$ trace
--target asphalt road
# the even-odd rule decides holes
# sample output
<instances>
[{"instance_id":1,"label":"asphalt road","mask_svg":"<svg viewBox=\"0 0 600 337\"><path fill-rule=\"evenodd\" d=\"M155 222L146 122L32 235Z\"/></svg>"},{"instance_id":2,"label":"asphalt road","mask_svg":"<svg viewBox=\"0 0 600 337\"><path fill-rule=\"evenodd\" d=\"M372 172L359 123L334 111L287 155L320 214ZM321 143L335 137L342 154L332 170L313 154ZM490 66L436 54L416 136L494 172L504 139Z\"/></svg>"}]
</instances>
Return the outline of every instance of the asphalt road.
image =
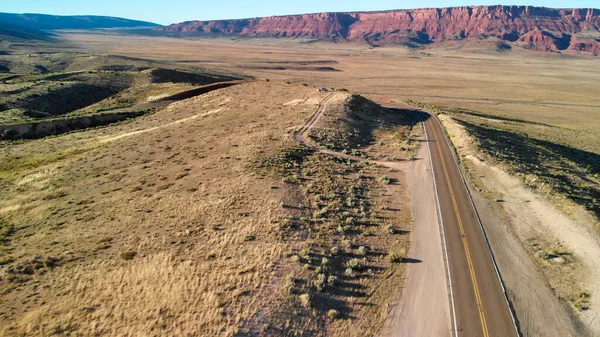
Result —
<instances>
[{"instance_id":1,"label":"asphalt road","mask_svg":"<svg viewBox=\"0 0 600 337\"><path fill-rule=\"evenodd\" d=\"M426 130L426 141L429 147L435 191L441 217L444 253L447 257L448 274L448 284L450 296L451 335L457 337L514 337L519 335L498 273L482 227L478 219L475 209L455 158L439 121L428 113L408 108L411 112L419 115L424 122ZM315 113L309 120L295 135L295 139L309 147L330 155L356 160L365 160L317 147L307 136L309 130L316 124L334 95L329 93L324 98ZM418 316L427 315L430 320L437 321L426 323L434 326L413 326L406 331L395 331L400 335L412 335L419 337L432 333L446 335L439 329L438 321L434 317L448 317L444 314L436 315L432 312L413 307L405 310L418 312ZM403 170L404 165L399 163L375 162L384 165ZM419 280L423 286L439 285L429 280ZM427 169L422 165L413 165L413 169ZM432 244L437 244L438 236L431 238ZM407 106L391 106L394 108L407 109ZM432 274L426 271L414 276ZM422 290L418 296L424 300L423 294ZM431 310L437 303L430 303ZM423 324L422 316L418 324ZM431 289L431 293L440 289Z\"/></svg>"},{"instance_id":2,"label":"asphalt road","mask_svg":"<svg viewBox=\"0 0 600 337\"><path fill-rule=\"evenodd\" d=\"M500 337L519 336L497 271L481 225L476 214L475 209L441 125L437 119L428 114L422 113L427 130L435 183L439 199L439 205L445 234L451 287L451 310L456 318L453 336L484 337Z\"/></svg>"}]
</instances>

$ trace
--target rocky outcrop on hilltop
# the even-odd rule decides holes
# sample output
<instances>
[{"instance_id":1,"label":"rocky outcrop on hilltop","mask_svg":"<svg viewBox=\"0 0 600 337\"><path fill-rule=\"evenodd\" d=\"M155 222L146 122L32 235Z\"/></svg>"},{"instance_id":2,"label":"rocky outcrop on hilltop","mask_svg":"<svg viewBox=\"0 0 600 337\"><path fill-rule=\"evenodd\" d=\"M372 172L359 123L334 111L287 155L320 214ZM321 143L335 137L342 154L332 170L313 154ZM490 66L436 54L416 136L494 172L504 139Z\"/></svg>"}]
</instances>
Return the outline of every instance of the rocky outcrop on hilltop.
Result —
<instances>
[{"instance_id":1,"label":"rocky outcrop on hilltop","mask_svg":"<svg viewBox=\"0 0 600 337\"><path fill-rule=\"evenodd\" d=\"M569 47L571 39L571 35L564 33L558 36L552 33L545 31L535 30L537 31L532 31L523 35L518 40L525 43L525 47L531 49L541 51L555 52L566 49Z\"/></svg>"},{"instance_id":2,"label":"rocky outcrop on hilltop","mask_svg":"<svg viewBox=\"0 0 600 337\"><path fill-rule=\"evenodd\" d=\"M221 34L254 37L297 37L334 40L365 41L373 45L403 44L418 46L449 40L482 39L494 38L511 43L520 43L531 49L546 51L574 50L599 54L600 42L595 38L590 39L589 36L600 37L600 9L557 9L527 6L475 6L473 7L459 7L351 13L326 13L269 17L235 20L205 21L193 21L156 28L157 31L188 34Z\"/></svg>"}]
</instances>

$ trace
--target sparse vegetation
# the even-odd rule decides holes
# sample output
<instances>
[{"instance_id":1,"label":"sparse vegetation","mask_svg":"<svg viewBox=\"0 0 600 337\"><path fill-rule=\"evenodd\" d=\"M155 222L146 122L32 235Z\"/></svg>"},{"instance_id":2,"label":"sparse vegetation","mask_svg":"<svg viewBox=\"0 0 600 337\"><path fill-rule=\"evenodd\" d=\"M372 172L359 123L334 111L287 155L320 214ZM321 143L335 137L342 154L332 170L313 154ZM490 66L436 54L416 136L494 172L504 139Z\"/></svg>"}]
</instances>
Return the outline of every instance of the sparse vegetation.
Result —
<instances>
[{"instance_id":1,"label":"sparse vegetation","mask_svg":"<svg viewBox=\"0 0 600 337\"><path fill-rule=\"evenodd\" d=\"M338 311L334 309L332 309L327 312L327 316L331 319L334 320L340 317L338 316L340 315Z\"/></svg>"},{"instance_id":2,"label":"sparse vegetation","mask_svg":"<svg viewBox=\"0 0 600 337\"><path fill-rule=\"evenodd\" d=\"M544 194L561 195L586 208L600 219L600 189L600 155L538 138L533 138L517 131L509 125L505 128L492 127L487 124L471 119L463 119L456 116L458 122L477 140L479 149L491 158L504 165L510 173L519 177L526 186L533 188ZM504 202L502 198L496 198L496 202ZM479 113L470 115L483 116ZM525 123L517 120L516 123Z\"/></svg>"},{"instance_id":3,"label":"sparse vegetation","mask_svg":"<svg viewBox=\"0 0 600 337\"><path fill-rule=\"evenodd\" d=\"M311 297L309 293L304 293L306 294L301 294L299 297L300 301L303 306L308 308L312 306L311 299Z\"/></svg>"},{"instance_id":4,"label":"sparse vegetation","mask_svg":"<svg viewBox=\"0 0 600 337\"><path fill-rule=\"evenodd\" d=\"M406 257L406 249L404 248L395 248L389 255L389 259L391 263L400 263L404 261Z\"/></svg>"},{"instance_id":5,"label":"sparse vegetation","mask_svg":"<svg viewBox=\"0 0 600 337\"><path fill-rule=\"evenodd\" d=\"M15 296L31 307L30 316L3 306L8 326L27 335L33 321L44 331L70 323L70 334L89 332L93 323L100 320L116 332L148 331L150 325L138 326L132 315L144 316L143 321L159 326L162 321L137 310L166 287L173 290L164 305L185 330L199 332L191 322L207 322L200 333L212 336L231 327L253 324L253 313L262 310L256 299L293 313L297 325L289 328L279 312L267 312L271 327L299 332L319 331L329 324L328 311L336 310L341 318L349 314L373 318L382 327L385 299L398 289L401 278L384 278L386 272L402 273L401 266L388 266L381 257L396 238L372 228L384 225L377 216L384 216L408 227L410 214L382 210L378 205L388 202L378 195L384 187L375 178L383 174L383 168L331 158L299 147L281 131L303 122L312 112L312 106L289 105L282 111L264 108L260 102L249 108L227 98L236 95L275 101L279 107L299 96L273 81L244 85L194 99L192 104L183 102L174 110L113 127L31 141L10 143L11 151L2 152L0 183L6 194L0 197L0 209L6 210L18 231L8 236L7 253L2 258L3 268L14 268L13 282L0 289L7 296ZM117 316L106 316L108 307L122 300L121 296L112 297L100 289L115 289L120 282L127 282L122 290L132 295ZM62 268L49 268L42 259L42 269L26 262L39 251L64 258L54 263ZM34 285L34 279L50 287L34 295L35 305L24 290ZM270 120L260 133L249 133L248 120ZM351 322L338 321L339 326L366 329L373 323L361 319ZM373 306L366 307L350 299L370 295ZM189 321L185 313L191 304L202 314ZM43 208L44 221L29 221L39 207ZM198 117L198 110L212 111L225 106L224 112ZM15 199L26 212L11 211ZM78 285L86 287L85 296L75 296ZM313 95L313 89L298 86L293 89ZM367 254L355 257L362 247L370 247ZM221 293L225 284L233 286L233 292ZM111 200L129 200L116 208ZM346 277L346 263L356 268ZM224 177L237 177L233 182L224 184ZM277 280L277 296L273 296L273 280ZM39 241L36 233L50 233ZM193 285L194 291L189 293L185 284ZM231 315L237 323L222 319ZM67 292L65 296L53 297L57 293ZM344 233L336 231L341 223Z\"/></svg>"},{"instance_id":6,"label":"sparse vegetation","mask_svg":"<svg viewBox=\"0 0 600 337\"><path fill-rule=\"evenodd\" d=\"M122 252L121 255L120 255L123 260L130 260L134 259L134 258L137 254L137 252L133 251L125 251L127 252Z\"/></svg>"}]
</instances>

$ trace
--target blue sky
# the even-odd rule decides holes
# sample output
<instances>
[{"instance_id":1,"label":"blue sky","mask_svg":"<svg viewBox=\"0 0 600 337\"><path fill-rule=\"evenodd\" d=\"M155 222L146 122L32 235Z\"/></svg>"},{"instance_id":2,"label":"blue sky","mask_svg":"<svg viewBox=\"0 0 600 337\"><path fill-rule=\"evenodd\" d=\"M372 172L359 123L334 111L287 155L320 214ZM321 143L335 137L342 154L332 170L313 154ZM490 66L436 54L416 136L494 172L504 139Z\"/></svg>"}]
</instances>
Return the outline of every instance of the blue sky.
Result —
<instances>
[{"instance_id":1,"label":"blue sky","mask_svg":"<svg viewBox=\"0 0 600 337\"><path fill-rule=\"evenodd\" d=\"M94 0L0 0L0 12L27 13L39 13L63 15L80 15L85 14L115 16L167 24L191 20L203 20L241 18L276 15L308 13L331 11L356 11L434 7L442 7L472 5L491 5L498 4L500 0L475 0L471 2L456 0L408 0L404 1L392 0L288 0L281 1L269 0L255 1L241 0ZM502 4L522 4L561 8L580 8L600 7L600 0L520 0L527 2L519 3L509 3L505 2Z\"/></svg>"}]
</instances>

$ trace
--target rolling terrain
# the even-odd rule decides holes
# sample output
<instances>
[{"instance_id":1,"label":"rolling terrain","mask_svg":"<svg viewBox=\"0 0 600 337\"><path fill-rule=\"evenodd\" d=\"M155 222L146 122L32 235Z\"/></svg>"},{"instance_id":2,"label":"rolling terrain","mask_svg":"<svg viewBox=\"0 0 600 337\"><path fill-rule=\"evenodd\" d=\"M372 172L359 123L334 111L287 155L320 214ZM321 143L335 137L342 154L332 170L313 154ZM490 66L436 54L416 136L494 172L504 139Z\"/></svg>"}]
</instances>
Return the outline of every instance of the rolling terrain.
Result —
<instances>
[{"instance_id":1,"label":"rolling terrain","mask_svg":"<svg viewBox=\"0 0 600 337\"><path fill-rule=\"evenodd\" d=\"M203 86L239 79L235 74L227 75L194 67L175 67L170 63L106 55L88 55L76 53L39 53L37 54L16 54L0 56L0 93L0 139L33 138L60 133L87 126L97 126L150 112L159 105L164 105L161 101L178 99L176 95L187 92L191 93Z\"/></svg>"},{"instance_id":2,"label":"rolling terrain","mask_svg":"<svg viewBox=\"0 0 600 337\"><path fill-rule=\"evenodd\" d=\"M575 39L596 39L597 11L492 6L461 9L411 11L414 25L428 38L416 43L414 31L385 31L391 12L403 19L405 11L368 13L384 32L376 40L347 38L360 20L331 34L288 39L246 31L253 39L212 29L211 38L179 39L127 35L122 32L54 32L65 44L15 43L0 56L0 115L5 124L30 124L147 108L137 118L115 124L36 139L0 142L0 335L46 335L403 336L512 336L515 326L523 336L564 337L596 337L600 304L599 161L600 106L597 59L569 49ZM313 31L315 27L293 19L293 31ZM508 27L520 37L497 35ZM319 16L319 27L328 25L328 15ZM465 27L465 33L452 38L454 28ZM453 19L468 14L470 24ZM527 29L541 29L540 40ZM551 48L538 48L549 38Z\"/></svg>"},{"instance_id":3,"label":"rolling terrain","mask_svg":"<svg viewBox=\"0 0 600 337\"><path fill-rule=\"evenodd\" d=\"M210 21L190 21L163 27L155 28L156 31L196 36L223 35L249 37L301 38L340 41L366 42L373 46L394 45L405 45L413 47L421 47L435 45L445 41L466 41L489 40L496 43L498 49L510 49L512 44L533 50L553 52L583 52L595 55L600 54L600 9L557 9L527 6L474 6L470 7L435 8L373 12L341 13L324 13L232 20Z\"/></svg>"},{"instance_id":4,"label":"rolling terrain","mask_svg":"<svg viewBox=\"0 0 600 337\"><path fill-rule=\"evenodd\" d=\"M89 29L112 28L152 27L160 26L158 24L142 21L114 17L100 16L66 16L39 14L33 14L27 13L23 14L9 13L0 13L0 22L4 22L10 24L40 30L80 29L84 30Z\"/></svg>"},{"instance_id":5,"label":"rolling terrain","mask_svg":"<svg viewBox=\"0 0 600 337\"><path fill-rule=\"evenodd\" d=\"M18 25L6 22L0 21L0 41L29 41L33 40L42 41L52 41L53 34L39 30Z\"/></svg>"},{"instance_id":6,"label":"rolling terrain","mask_svg":"<svg viewBox=\"0 0 600 337\"><path fill-rule=\"evenodd\" d=\"M67 38L91 51L108 50L115 54L146 57L217 69L239 69L254 77L301 85L347 89L383 104L409 102L414 105L426 103L427 109L438 114L456 149L461 166L466 176L506 287L507 295L514 307L521 333L538 336L593 336L599 289L595 270L599 270L597 220L590 211L572 202L568 193L547 194L549 184L565 178L572 193L581 188L591 194L591 181L585 178L588 163L577 155L600 152L597 93L600 88L595 77L599 66L595 59L538 52L516 48L510 53L500 52L485 45L434 48L424 51L391 46L373 49L363 44L318 42L310 43L292 39L199 39L195 40L139 37L68 34ZM410 264L403 299L441 298L427 290L433 283L410 279L413 274L428 280L426 269L432 267L438 277L445 270L439 270L440 263ZM383 128L375 133L382 139L368 146L380 152L376 157L370 151L358 150L369 158L383 160L391 159L390 149L401 150L401 142ZM428 251L425 243L411 242L409 257L430 261L441 256L439 251ZM336 151L343 150L344 143L352 144L355 137L341 142L334 133L324 137L317 126L314 139ZM544 170L539 163L540 157L530 157L531 150L539 146L544 148L539 154L556 161L551 170ZM489 133L510 137L499 130L519 134L514 143L484 141ZM503 160L518 157L522 159L520 170L537 166L532 175L515 174L510 163ZM348 127L333 116L320 120L321 127L338 130ZM419 316L411 315L399 301L397 322L418 321ZM423 230L436 238L435 229L421 225L410 235L423 235ZM406 324L396 330L411 335L413 325ZM432 329L451 325L447 321L428 325ZM418 194L410 199L422 205L423 195ZM331 67L339 71L314 70L314 67ZM461 120L480 128L460 126ZM444 318L443 312L437 311L435 318ZM423 219L414 216L415 224Z\"/></svg>"},{"instance_id":7,"label":"rolling terrain","mask_svg":"<svg viewBox=\"0 0 600 337\"><path fill-rule=\"evenodd\" d=\"M386 332L391 301L401 290L405 272L411 220L403 172L372 164L333 158L306 148L294 140L294 134L316 110L324 96L305 86L271 82L254 82L231 87L172 104L154 113L117 126L3 146L0 182L4 191L0 204L2 230L1 335L97 334L120 335L124 334L209 335L261 335L362 336ZM343 120L347 108L357 115L368 115L365 105L348 106L351 95L341 91L329 100L327 113ZM392 120L360 130L366 137L383 127L407 135L415 121L407 116L400 121ZM391 116L387 110L379 107L381 120Z\"/></svg>"}]
</instances>

